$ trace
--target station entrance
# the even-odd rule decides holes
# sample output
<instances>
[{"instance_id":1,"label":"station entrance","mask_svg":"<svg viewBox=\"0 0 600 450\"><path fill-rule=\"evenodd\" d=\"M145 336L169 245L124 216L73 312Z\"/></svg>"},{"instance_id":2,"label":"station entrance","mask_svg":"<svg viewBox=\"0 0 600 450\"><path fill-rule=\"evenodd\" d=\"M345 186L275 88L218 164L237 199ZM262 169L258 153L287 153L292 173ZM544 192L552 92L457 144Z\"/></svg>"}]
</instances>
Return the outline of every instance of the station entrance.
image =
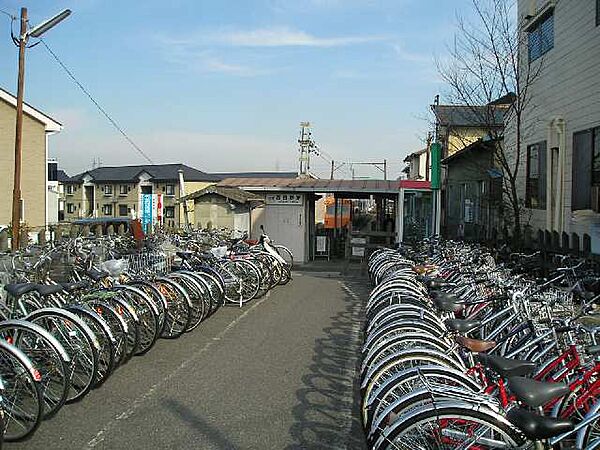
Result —
<instances>
[{"instance_id":1,"label":"station entrance","mask_svg":"<svg viewBox=\"0 0 600 450\"><path fill-rule=\"evenodd\" d=\"M366 258L373 249L381 246L392 247L400 243L422 239L432 234L432 194L429 182L402 180L389 181L383 180L328 180L308 178L287 179L279 178L227 178L218 185L239 188L264 197L266 201L251 212L251 235L258 238L261 224L273 240L292 249L296 260L300 263L323 258L334 259Z\"/></svg>"}]
</instances>

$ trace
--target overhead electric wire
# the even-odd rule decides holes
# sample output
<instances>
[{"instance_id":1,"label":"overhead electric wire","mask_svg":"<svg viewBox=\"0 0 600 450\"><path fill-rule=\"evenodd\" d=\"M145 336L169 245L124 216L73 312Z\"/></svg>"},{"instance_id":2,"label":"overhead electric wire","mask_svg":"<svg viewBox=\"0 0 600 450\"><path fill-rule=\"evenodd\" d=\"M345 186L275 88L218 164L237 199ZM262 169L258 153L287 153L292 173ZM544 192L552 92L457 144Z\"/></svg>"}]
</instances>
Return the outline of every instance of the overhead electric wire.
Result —
<instances>
[{"instance_id":1,"label":"overhead electric wire","mask_svg":"<svg viewBox=\"0 0 600 450\"><path fill-rule=\"evenodd\" d=\"M1 9L0 8L0 13L2 13L6 15L12 19L13 20L17 19L17 17L11 13L5 10Z\"/></svg>"},{"instance_id":2,"label":"overhead electric wire","mask_svg":"<svg viewBox=\"0 0 600 450\"><path fill-rule=\"evenodd\" d=\"M105 117L111 124L125 139L137 152L151 164L154 164L151 158L130 138L124 130L108 113L82 84L66 66L53 50L48 45L42 38L40 41L50 54L57 62L77 86L89 99Z\"/></svg>"}]
</instances>

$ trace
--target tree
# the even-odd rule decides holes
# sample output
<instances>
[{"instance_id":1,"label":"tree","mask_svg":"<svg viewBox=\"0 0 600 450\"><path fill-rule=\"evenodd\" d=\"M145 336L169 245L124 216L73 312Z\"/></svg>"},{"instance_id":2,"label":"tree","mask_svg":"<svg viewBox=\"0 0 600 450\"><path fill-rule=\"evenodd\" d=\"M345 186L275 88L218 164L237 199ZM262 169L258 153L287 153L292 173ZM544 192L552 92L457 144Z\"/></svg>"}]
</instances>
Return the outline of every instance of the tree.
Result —
<instances>
[{"instance_id":1,"label":"tree","mask_svg":"<svg viewBox=\"0 0 600 450\"><path fill-rule=\"evenodd\" d=\"M524 127L523 113L531 105L531 87L541 72L542 59L531 65L526 51L527 35L517 17L516 2L505 0L472 0L473 19L467 21L459 17L455 37L449 49L449 59L445 62L438 62L438 71L448 87L448 96L453 104L464 106L496 142L494 159L502 171L502 186L504 205L504 219L511 226L513 243L520 243L522 235L524 202L519 193L519 177L523 168L523 143L528 132ZM499 119L505 126L498 126ZM496 102L502 98L505 102Z\"/></svg>"}]
</instances>

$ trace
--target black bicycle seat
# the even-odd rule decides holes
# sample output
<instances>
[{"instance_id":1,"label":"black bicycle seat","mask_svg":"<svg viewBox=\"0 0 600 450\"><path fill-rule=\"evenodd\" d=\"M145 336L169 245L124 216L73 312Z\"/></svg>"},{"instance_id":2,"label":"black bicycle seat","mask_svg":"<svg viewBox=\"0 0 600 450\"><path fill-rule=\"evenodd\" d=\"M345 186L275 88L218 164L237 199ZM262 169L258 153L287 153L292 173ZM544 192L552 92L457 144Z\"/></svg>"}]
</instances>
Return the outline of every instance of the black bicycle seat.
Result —
<instances>
[{"instance_id":1,"label":"black bicycle seat","mask_svg":"<svg viewBox=\"0 0 600 450\"><path fill-rule=\"evenodd\" d=\"M519 376L508 378L508 384L510 389L520 401L531 407L536 408L552 400L563 396L570 392L569 386L561 383L547 382L542 382Z\"/></svg>"},{"instance_id":2,"label":"black bicycle seat","mask_svg":"<svg viewBox=\"0 0 600 450\"><path fill-rule=\"evenodd\" d=\"M532 440L538 440L551 438L573 430L575 425L569 420L542 416L521 408L514 408L507 412L507 419L524 433L526 437Z\"/></svg>"},{"instance_id":3,"label":"black bicycle seat","mask_svg":"<svg viewBox=\"0 0 600 450\"><path fill-rule=\"evenodd\" d=\"M456 331L460 333L467 333L477 328L481 325L481 321L461 319L447 319L444 323L448 329L452 331Z\"/></svg>"},{"instance_id":4,"label":"black bicycle seat","mask_svg":"<svg viewBox=\"0 0 600 450\"><path fill-rule=\"evenodd\" d=\"M536 367L535 363L529 361L505 358L500 356L492 355L481 353L477 356L481 364L495 371L503 377L508 378L506 377L523 376L532 372Z\"/></svg>"},{"instance_id":5,"label":"black bicycle seat","mask_svg":"<svg viewBox=\"0 0 600 450\"><path fill-rule=\"evenodd\" d=\"M65 291L71 292L88 287L89 283L85 280L81 280L77 282L69 282L61 283L61 285Z\"/></svg>"},{"instance_id":6,"label":"black bicycle seat","mask_svg":"<svg viewBox=\"0 0 600 450\"><path fill-rule=\"evenodd\" d=\"M458 297L457 298L454 294L448 293L432 291L432 296L435 306L440 310L446 312L457 312L462 309L462 305Z\"/></svg>"},{"instance_id":7,"label":"black bicycle seat","mask_svg":"<svg viewBox=\"0 0 600 450\"><path fill-rule=\"evenodd\" d=\"M86 273L92 280L97 282L101 280L109 275L109 273L105 271L96 269L94 268L90 268Z\"/></svg>"},{"instance_id":8,"label":"black bicycle seat","mask_svg":"<svg viewBox=\"0 0 600 450\"><path fill-rule=\"evenodd\" d=\"M176 255L183 260L186 260L190 258L194 254L193 252L185 251L178 251L177 250Z\"/></svg>"},{"instance_id":9,"label":"black bicycle seat","mask_svg":"<svg viewBox=\"0 0 600 450\"><path fill-rule=\"evenodd\" d=\"M13 297L19 297L27 293L34 291L36 288L36 283L12 283L4 286L4 289Z\"/></svg>"},{"instance_id":10,"label":"black bicycle seat","mask_svg":"<svg viewBox=\"0 0 600 450\"><path fill-rule=\"evenodd\" d=\"M46 296L54 294L60 292L64 291L64 289L62 285L50 284L52 285L37 284L35 289L41 297L42 296Z\"/></svg>"}]
</instances>

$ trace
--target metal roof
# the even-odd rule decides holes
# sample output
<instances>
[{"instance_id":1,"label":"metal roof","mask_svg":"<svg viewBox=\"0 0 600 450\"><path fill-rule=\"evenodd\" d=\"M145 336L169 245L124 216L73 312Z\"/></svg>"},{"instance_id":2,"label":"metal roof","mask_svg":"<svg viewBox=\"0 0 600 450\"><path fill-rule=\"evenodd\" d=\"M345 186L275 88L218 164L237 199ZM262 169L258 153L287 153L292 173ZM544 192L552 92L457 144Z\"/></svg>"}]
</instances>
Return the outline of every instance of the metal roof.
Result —
<instances>
[{"instance_id":1,"label":"metal roof","mask_svg":"<svg viewBox=\"0 0 600 450\"><path fill-rule=\"evenodd\" d=\"M418 185L413 184L407 185L407 180L336 180L304 178L298 179L272 178L229 178L218 183L218 186L225 187L236 187L247 190L254 191L280 191L303 192L318 193L322 192L335 193L376 194L391 194L398 193L400 188L421 189L429 189L430 185L426 182Z\"/></svg>"},{"instance_id":2,"label":"metal roof","mask_svg":"<svg viewBox=\"0 0 600 450\"><path fill-rule=\"evenodd\" d=\"M288 172L280 172L276 171L268 172L257 171L255 172L245 172L223 173L210 173L223 179L230 178L286 178L288 179L293 178L297 178L298 174L295 172L290 171Z\"/></svg>"},{"instance_id":3,"label":"metal roof","mask_svg":"<svg viewBox=\"0 0 600 450\"><path fill-rule=\"evenodd\" d=\"M212 185L187 195L179 200L179 203L186 200L196 199L205 196L205 195L216 194L242 204L253 201L264 202L263 198L255 194L233 187L225 187L214 185Z\"/></svg>"}]
</instances>

